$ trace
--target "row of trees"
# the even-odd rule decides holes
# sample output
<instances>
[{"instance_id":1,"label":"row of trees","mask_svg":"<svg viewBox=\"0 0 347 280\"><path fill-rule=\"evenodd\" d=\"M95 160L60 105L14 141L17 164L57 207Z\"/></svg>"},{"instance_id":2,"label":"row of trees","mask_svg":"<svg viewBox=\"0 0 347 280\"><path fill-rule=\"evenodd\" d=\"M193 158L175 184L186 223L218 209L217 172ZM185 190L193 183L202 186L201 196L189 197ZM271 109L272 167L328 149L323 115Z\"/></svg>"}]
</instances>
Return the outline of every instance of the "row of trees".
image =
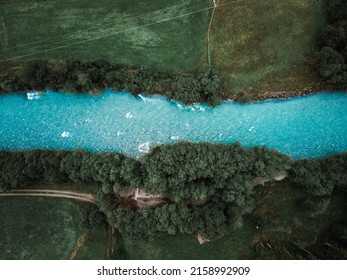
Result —
<instances>
[{"instance_id":1,"label":"row of trees","mask_svg":"<svg viewBox=\"0 0 347 280\"><path fill-rule=\"evenodd\" d=\"M230 145L201 143L180 142L172 145L161 145L154 148L151 152L140 159L143 189L147 192L158 193L166 193L175 204L168 206L161 206L154 209L144 208L134 211L130 209L126 210L111 203L113 192L107 193L108 199L98 202L105 205L104 209L111 209L106 212L110 222L126 234L134 237L145 234L151 236L164 231L170 234L180 233L198 233L208 238L216 238L223 235L224 229L228 226L238 227L242 225L243 216L250 213L254 207L253 195L254 191L253 178L258 176L272 178L280 172L290 168L292 160L288 156L263 148L243 149L239 143ZM187 205L187 201L210 201L210 203L200 207L192 205ZM166 220L165 226L161 227L161 219ZM209 213L215 214L214 222ZM189 220L189 225L183 226ZM204 226L204 229L200 228L199 224ZM185 215L180 213L184 210Z\"/></svg>"},{"instance_id":2,"label":"row of trees","mask_svg":"<svg viewBox=\"0 0 347 280\"><path fill-rule=\"evenodd\" d=\"M253 182L253 178L259 176L268 178L272 178L280 172L290 168L291 160L288 156L281 154L276 151L270 151L266 147L258 148L245 149L238 143L230 145L201 143L180 142L172 145L161 145L154 148L151 153L142 157L140 161L143 167L144 181L144 188L146 191L159 193L168 193L177 201L184 199L204 199L208 197L216 197L218 201L222 201L230 203L239 203L247 199L245 198L252 192Z\"/></svg>"},{"instance_id":3,"label":"row of trees","mask_svg":"<svg viewBox=\"0 0 347 280\"><path fill-rule=\"evenodd\" d=\"M116 153L93 153L81 150L69 151L35 150L19 152L0 151L0 189L22 188L42 179L54 183L74 182L78 184L95 183L101 186L97 197L101 213L105 213L110 224L114 225L122 232L135 238L142 236L152 237L164 232L171 234L182 233L190 233L199 234L210 239L221 237L228 226L236 227L242 225L242 217L254 209L253 192L253 177L273 178L282 170L289 170L289 180L309 194L306 200L301 202L301 208L313 215L321 213L328 204L330 195L334 188L347 188L347 153L317 160L302 160L294 161L287 156L264 148L243 149L240 144L226 145L218 144L180 142L172 145L159 145L138 160ZM125 203L118 194L130 187L134 189L139 187L148 192L164 193L171 198L171 202L155 208L137 208ZM96 213L91 212L85 223L90 225L93 219L100 220ZM199 207L191 202L198 200L208 202Z\"/></svg>"},{"instance_id":4,"label":"row of trees","mask_svg":"<svg viewBox=\"0 0 347 280\"><path fill-rule=\"evenodd\" d=\"M344 0L330 0L327 4L327 25L322 30L318 38L318 41L320 48L316 55L316 67L320 75L339 88L343 89L347 89L347 2Z\"/></svg>"},{"instance_id":5,"label":"row of trees","mask_svg":"<svg viewBox=\"0 0 347 280\"><path fill-rule=\"evenodd\" d=\"M187 199L196 200L216 196L226 202L232 202L238 200L237 189L239 185L246 185L246 188L251 187L253 178L257 176L272 178L281 171L290 168L292 160L287 156L274 151L270 151L266 147L245 149L238 143L230 145L202 143L181 142L171 145L158 145L150 153L145 155L139 160L116 153L93 153L82 150L31 150L20 152L0 151L1 175L2 189L21 187L41 179L54 183L64 183L70 181L79 184L96 182L101 184L105 193L118 193L125 187L130 186L134 188L141 187L148 192L169 194L176 201Z\"/></svg>"},{"instance_id":6,"label":"row of trees","mask_svg":"<svg viewBox=\"0 0 347 280\"><path fill-rule=\"evenodd\" d=\"M216 69L209 68L202 72L196 75L186 74L179 76L175 78L172 84L172 90L168 92L169 98L191 104L192 103L197 103L202 101L212 106L218 105L221 101L220 94L223 87L223 83L221 77Z\"/></svg>"},{"instance_id":7,"label":"row of trees","mask_svg":"<svg viewBox=\"0 0 347 280\"><path fill-rule=\"evenodd\" d=\"M141 177L139 164L136 160L117 153L91 153L83 150L67 151L43 150L30 150L22 152L0 151L0 189L5 190L13 188L22 188L42 179L52 183L62 183L73 182L79 184L90 183L95 182L100 184L105 191L109 192L111 191L116 192L120 191L123 186L130 186L137 187L141 185Z\"/></svg>"},{"instance_id":8,"label":"row of trees","mask_svg":"<svg viewBox=\"0 0 347 280\"><path fill-rule=\"evenodd\" d=\"M139 239L144 238L151 239L162 234L199 234L208 239L214 239L222 237L226 232L226 228L229 222L230 216L228 216L228 205L220 203L215 203L199 207L194 205L189 205L182 203L166 204L152 208L144 207L134 211L120 206L119 202L113 198L114 197L101 191L97 194L97 198L101 211L106 214L109 223L117 228L123 234L133 239Z\"/></svg>"},{"instance_id":9,"label":"row of trees","mask_svg":"<svg viewBox=\"0 0 347 280\"><path fill-rule=\"evenodd\" d=\"M132 69L115 63L103 60L86 61L72 60L61 61L59 60L36 60L23 63L19 69L15 70L11 73L0 77L0 92L13 92L33 90L43 90L47 88L56 91L79 92L88 92L95 94L106 88L112 88L116 91L126 91L136 94L143 92L150 94L160 93L170 98L190 104L197 102L205 102L214 106L220 103L219 97L223 84L220 76L217 70L208 68L200 73L177 75L149 68Z\"/></svg>"}]
</instances>

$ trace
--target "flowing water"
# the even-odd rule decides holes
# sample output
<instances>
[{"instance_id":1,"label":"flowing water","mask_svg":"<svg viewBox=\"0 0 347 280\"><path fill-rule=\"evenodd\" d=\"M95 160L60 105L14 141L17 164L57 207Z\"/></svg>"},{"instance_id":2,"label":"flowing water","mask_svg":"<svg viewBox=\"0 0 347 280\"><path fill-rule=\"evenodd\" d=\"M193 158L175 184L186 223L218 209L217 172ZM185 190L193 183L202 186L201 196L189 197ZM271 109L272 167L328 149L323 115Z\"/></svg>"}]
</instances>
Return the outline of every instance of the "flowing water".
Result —
<instances>
[{"instance_id":1,"label":"flowing water","mask_svg":"<svg viewBox=\"0 0 347 280\"><path fill-rule=\"evenodd\" d=\"M128 93L117 93L107 89L103 94L97 97L86 94L68 94L46 91L42 94L34 93L0 95L0 149L5 150L48 149L86 149L92 151L114 151L137 157L148 150L151 145L162 143L172 143L183 140L196 142L231 143L238 141L247 147L267 145L295 158L318 158L337 153L347 151L347 95L340 93L323 93L283 100L271 100L249 104L241 104L230 101L225 102L215 108L211 108L204 104L198 104L187 106L181 103L172 101L160 96L149 97L142 95L135 97Z\"/></svg>"}]
</instances>

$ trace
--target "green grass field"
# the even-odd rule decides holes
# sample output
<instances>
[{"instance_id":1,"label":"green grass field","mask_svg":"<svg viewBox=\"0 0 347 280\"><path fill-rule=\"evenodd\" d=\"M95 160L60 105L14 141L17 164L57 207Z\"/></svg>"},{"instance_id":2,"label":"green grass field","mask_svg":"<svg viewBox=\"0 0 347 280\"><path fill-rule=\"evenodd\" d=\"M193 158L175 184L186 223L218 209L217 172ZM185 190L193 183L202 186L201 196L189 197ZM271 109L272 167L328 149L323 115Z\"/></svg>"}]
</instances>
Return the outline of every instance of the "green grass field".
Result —
<instances>
[{"instance_id":1,"label":"green grass field","mask_svg":"<svg viewBox=\"0 0 347 280\"><path fill-rule=\"evenodd\" d=\"M139 1L121 0L102 0L98 1L88 0L31 1L17 0L0 0L0 60L17 60L17 61L46 58L51 59L65 59L69 58L84 59L107 59L130 65L140 66L144 65L176 71L183 71L193 69L204 63L206 50L206 33L208 21L208 0L143 0Z\"/></svg>"},{"instance_id":2,"label":"green grass field","mask_svg":"<svg viewBox=\"0 0 347 280\"><path fill-rule=\"evenodd\" d=\"M315 50L315 39L324 22L324 0L290 0L286 1L268 0L264 1L252 0L246 0L233 3L228 0L220 0L221 6L217 8L211 30L212 64L221 70L227 80L228 88L235 93L250 86L260 91L301 90L320 81L310 65L306 65L305 61Z\"/></svg>"},{"instance_id":3,"label":"green grass field","mask_svg":"<svg viewBox=\"0 0 347 280\"><path fill-rule=\"evenodd\" d=\"M87 231L83 229L79 223L80 219L80 207L81 203L66 199L58 198L22 197L0 197L0 259L69 259L73 253L73 258L82 259L106 259L106 248L105 231Z\"/></svg>"}]
</instances>

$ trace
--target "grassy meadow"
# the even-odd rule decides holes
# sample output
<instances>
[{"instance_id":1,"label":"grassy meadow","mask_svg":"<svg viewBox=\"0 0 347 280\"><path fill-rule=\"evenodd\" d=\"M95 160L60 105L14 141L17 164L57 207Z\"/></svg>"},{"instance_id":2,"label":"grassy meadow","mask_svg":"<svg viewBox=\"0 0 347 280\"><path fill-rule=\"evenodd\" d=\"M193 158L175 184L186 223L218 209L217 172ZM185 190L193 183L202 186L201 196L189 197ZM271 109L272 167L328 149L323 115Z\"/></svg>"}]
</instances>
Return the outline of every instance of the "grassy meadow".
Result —
<instances>
[{"instance_id":1,"label":"grassy meadow","mask_svg":"<svg viewBox=\"0 0 347 280\"><path fill-rule=\"evenodd\" d=\"M229 89L236 93L251 85L254 89L262 92L267 91L276 91L302 89L310 86L320 81L317 75L309 64L309 58L315 52L316 36L324 24L324 0L292 0L284 1L270 0L264 1L250 0L238 1L220 0L220 6L216 10L211 30L212 64L224 74Z\"/></svg>"},{"instance_id":2,"label":"grassy meadow","mask_svg":"<svg viewBox=\"0 0 347 280\"><path fill-rule=\"evenodd\" d=\"M0 259L71 259L106 259L106 235L105 231L86 231L79 222L81 220L80 207L82 203L66 199L58 198L24 197L0 197Z\"/></svg>"},{"instance_id":3,"label":"grassy meadow","mask_svg":"<svg viewBox=\"0 0 347 280\"><path fill-rule=\"evenodd\" d=\"M37 59L66 59L70 58L83 59L105 59L136 66L151 66L161 69L176 71L183 71L190 70L204 63L206 48L206 33L208 22L208 0L142 0L138 1L120 0L102 0L98 1L88 0L61 0L57 1L17 0L0 0L0 60L19 61Z\"/></svg>"}]
</instances>

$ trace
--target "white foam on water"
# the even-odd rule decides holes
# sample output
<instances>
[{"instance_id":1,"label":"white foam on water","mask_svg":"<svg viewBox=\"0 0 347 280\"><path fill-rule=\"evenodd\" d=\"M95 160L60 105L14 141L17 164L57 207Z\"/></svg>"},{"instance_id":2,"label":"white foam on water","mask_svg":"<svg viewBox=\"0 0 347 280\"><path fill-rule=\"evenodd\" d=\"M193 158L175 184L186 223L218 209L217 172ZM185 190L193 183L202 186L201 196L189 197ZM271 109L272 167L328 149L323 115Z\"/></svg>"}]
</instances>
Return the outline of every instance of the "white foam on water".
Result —
<instances>
[{"instance_id":1,"label":"white foam on water","mask_svg":"<svg viewBox=\"0 0 347 280\"><path fill-rule=\"evenodd\" d=\"M133 117L133 115L129 112L127 113L126 113L125 117L128 118L128 119Z\"/></svg>"},{"instance_id":2,"label":"white foam on water","mask_svg":"<svg viewBox=\"0 0 347 280\"><path fill-rule=\"evenodd\" d=\"M156 98L152 96L151 97L147 97L141 94L138 95L145 103L150 102L156 102L161 101Z\"/></svg>"},{"instance_id":3,"label":"white foam on water","mask_svg":"<svg viewBox=\"0 0 347 280\"><path fill-rule=\"evenodd\" d=\"M201 111L205 111L206 109L200 105L193 105L194 108L200 110Z\"/></svg>"},{"instance_id":4,"label":"white foam on water","mask_svg":"<svg viewBox=\"0 0 347 280\"><path fill-rule=\"evenodd\" d=\"M179 136L171 136L170 139L173 140L178 140L179 138Z\"/></svg>"},{"instance_id":5,"label":"white foam on water","mask_svg":"<svg viewBox=\"0 0 347 280\"><path fill-rule=\"evenodd\" d=\"M117 134L117 136L123 135L124 133L120 131L118 131Z\"/></svg>"},{"instance_id":6,"label":"white foam on water","mask_svg":"<svg viewBox=\"0 0 347 280\"><path fill-rule=\"evenodd\" d=\"M70 136L70 133L66 131L65 131L61 133L61 137L65 138Z\"/></svg>"},{"instance_id":7,"label":"white foam on water","mask_svg":"<svg viewBox=\"0 0 347 280\"><path fill-rule=\"evenodd\" d=\"M148 153L150 149L150 142L146 142L141 144L138 146L138 151L141 153Z\"/></svg>"},{"instance_id":8,"label":"white foam on water","mask_svg":"<svg viewBox=\"0 0 347 280\"><path fill-rule=\"evenodd\" d=\"M137 95L146 103L148 100L149 99L145 97L141 94Z\"/></svg>"},{"instance_id":9,"label":"white foam on water","mask_svg":"<svg viewBox=\"0 0 347 280\"><path fill-rule=\"evenodd\" d=\"M35 91L36 92L27 92L27 99L30 100L37 100L41 98L41 96L39 92Z\"/></svg>"},{"instance_id":10,"label":"white foam on water","mask_svg":"<svg viewBox=\"0 0 347 280\"><path fill-rule=\"evenodd\" d=\"M249 129L247 129L251 132L254 128L254 126L253 126Z\"/></svg>"}]
</instances>

